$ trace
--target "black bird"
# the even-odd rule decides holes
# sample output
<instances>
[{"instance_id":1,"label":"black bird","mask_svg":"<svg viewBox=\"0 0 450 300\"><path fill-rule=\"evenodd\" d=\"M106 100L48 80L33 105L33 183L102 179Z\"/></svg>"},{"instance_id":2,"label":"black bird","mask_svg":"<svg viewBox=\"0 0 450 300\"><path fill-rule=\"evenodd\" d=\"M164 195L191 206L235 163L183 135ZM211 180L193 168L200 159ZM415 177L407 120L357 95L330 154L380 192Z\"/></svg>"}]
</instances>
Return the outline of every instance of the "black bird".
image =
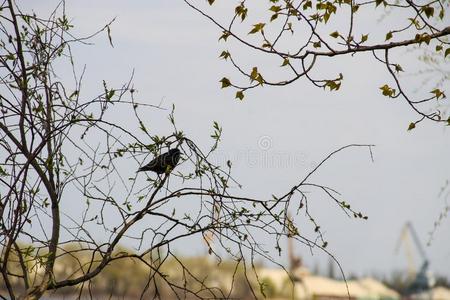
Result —
<instances>
[{"instance_id":1,"label":"black bird","mask_svg":"<svg viewBox=\"0 0 450 300\"><path fill-rule=\"evenodd\" d=\"M137 172L144 171L152 171L158 174L168 173L176 166L180 159L181 153L179 149L175 148L170 150L167 152L156 157L149 163L144 166L140 167Z\"/></svg>"}]
</instances>

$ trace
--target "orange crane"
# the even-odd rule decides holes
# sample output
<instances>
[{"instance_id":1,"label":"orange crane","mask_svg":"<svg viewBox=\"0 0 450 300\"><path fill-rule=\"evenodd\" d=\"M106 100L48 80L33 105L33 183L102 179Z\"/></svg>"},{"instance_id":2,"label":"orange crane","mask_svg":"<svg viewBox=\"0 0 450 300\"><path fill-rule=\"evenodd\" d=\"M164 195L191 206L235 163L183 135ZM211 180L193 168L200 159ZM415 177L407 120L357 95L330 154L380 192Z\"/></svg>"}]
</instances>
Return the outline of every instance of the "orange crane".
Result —
<instances>
[{"instance_id":1,"label":"orange crane","mask_svg":"<svg viewBox=\"0 0 450 300\"><path fill-rule=\"evenodd\" d=\"M295 282L296 281L301 281L301 279L297 277L296 272L302 265L302 260L300 256L295 255L293 238L290 232L287 235L288 251L289 267L289 271ZM291 227L293 226L292 222L291 215L292 214L288 213L288 227L287 225L289 232L292 228Z\"/></svg>"}]
</instances>

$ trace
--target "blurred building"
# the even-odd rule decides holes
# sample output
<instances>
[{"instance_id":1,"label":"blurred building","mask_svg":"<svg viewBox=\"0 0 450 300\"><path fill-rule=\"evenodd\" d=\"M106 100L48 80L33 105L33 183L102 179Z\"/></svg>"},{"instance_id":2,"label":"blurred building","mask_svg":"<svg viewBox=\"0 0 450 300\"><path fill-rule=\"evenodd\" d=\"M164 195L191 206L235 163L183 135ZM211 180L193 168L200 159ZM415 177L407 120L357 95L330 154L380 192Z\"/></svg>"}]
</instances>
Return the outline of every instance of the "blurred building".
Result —
<instances>
[{"instance_id":1,"label":"blurred building","mask_svg":"<svg viewBox=\"0 0 450 300\"><path fill-rule=\"evenodd\" d=\"M450 289L442 287L436 287L426 291L411 295L408 299L415 300L450 300Z\"/></svg>"},{"instance_id":2,"label":"blurred building","mask_svg":"<svg viewBox=\"0 0 450 300\"><path fill-rule=\"evenodd\" d=\"M312 275L303 268L299 268L291 278L285 270L279 269L262 269L258 272L260 277L264 282L272 284L278 291L286 296L289 292L293 299L302 300L321 300L342 299L375 300L395 300L400 299L400 295L395 291L387 287L382 283L372 278L366 278L358 280L350 280L346 282L342 280L337 280L325 277ZM291 279L295 279L294 283Z\"/></svg>"}]
</instances>

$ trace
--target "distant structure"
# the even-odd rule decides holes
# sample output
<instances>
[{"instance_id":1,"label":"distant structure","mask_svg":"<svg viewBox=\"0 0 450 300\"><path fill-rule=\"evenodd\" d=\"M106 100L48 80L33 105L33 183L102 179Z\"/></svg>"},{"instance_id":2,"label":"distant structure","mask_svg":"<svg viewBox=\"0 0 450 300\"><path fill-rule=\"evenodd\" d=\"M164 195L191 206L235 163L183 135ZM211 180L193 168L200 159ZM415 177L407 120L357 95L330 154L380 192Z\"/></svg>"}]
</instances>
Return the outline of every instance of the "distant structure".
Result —
<instances>
[{"instance_id":1,"label":"distant structure","mask_svg":"<svg viewBox=\"0 0 450 300\"><path fill-rule=\"evenodd\" d=\"M292 237L288 237L288 248L289 266L289 270L292 275L296 274L297 270L301 268L302 264L302 260L300 256L295 255L293 241ZM294 280L298 281L301 279L299 278L294 278Z\"/></svg>"},{"instance_id":2,"label":"distant structure","mask_svg":"<svg viewBox=\"0 0 450 300\"><path fill-rule=\"evenodd\" d=\"M401 245L404 245L405 251L408 261L408 269L409 277L411 282L407 288L405 292L406 295L410 295L417 294L429 291L433 287L434 283L434 279L429 270L429 261L424 250L416 232L414 228L410 222L407 222L404 226L401 232L396 248L396 252L398 252ZM413 241L422 260L421 268L417 271L416 271L413 254L412 253L412 243Z\"/></svg>"},{"instance_id":3,"label":"distant structure","mask_svg":"<svg viewBox=\"0 0 450 300\"><path fill-rule=\"evenodd\" d=\"M275 292L280 297L275 299L315 300L400 300L400 295L395 291L389 288L382 283L372 278L366 278L355 280L344 281L312 274L309 271L303 264L300 256L295 253L294 244L294 237L287 236L289 266L287 270L280 268L268 268L262 267L257 270L259 276L261 280L269 284ZM290 214L287 220L291 220Z\"/></svg>"}]
</instances>

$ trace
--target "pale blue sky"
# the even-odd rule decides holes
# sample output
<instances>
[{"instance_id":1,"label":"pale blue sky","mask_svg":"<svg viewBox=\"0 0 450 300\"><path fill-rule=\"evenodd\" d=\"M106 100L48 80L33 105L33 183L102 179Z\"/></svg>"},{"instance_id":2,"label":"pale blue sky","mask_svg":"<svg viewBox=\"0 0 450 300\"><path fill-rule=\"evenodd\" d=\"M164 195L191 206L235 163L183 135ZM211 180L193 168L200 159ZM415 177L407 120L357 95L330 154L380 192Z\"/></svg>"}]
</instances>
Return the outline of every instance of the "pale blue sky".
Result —
<instances>
[{"instance_id":1,"label":"pale blue sky","mask_svg":"<svg viewBox=\"0 0 450 300\"><path fill-rule=\"evenodd\" d=\"M284 191L294 184L330 151L349 143L375 143L373 164L367 150L351 150L338 156L316 176L318 182L337 188L352 205L369 215L369 221L356 221L348 218L328 200L313 204L313 208L330 244L329 248L337 257L347 273L369 274L373 272L387 275L392 269L406 268L406 261L402 254L394 255L394 248L402 226L408 220L412 221L421 239L425 243L436 219L446 204L445 199L437 197L440 189L450 177L450 131L434 124L424 123L411 133L406 131L408 124L418 118L401 100L388 100L379 93L378 87L385 83L388 77L384 68L365 55L344 58L337 62L328 61L320 65L323 71L344 70L345 80L340 91L336 93L321 90L302 80L288 87L278 88L266 87L247 93L244 102L234 101L234 91L221 89L218 80L232 71L218 56L226 47L217 41L220 31L180 1L127 1L73 1L67 0L68 14L79 32L88 33L100 28L112 18L118 18L111 28L115 48L109 46L106 35L96 38L94 46L85 46L74 49L78 66L86 65L85 92L92 95L101 89L102 80L118 84L125 82L134 68L135 83L140 101L169 107L175 102L178 125L200 145L210 145L211 124L214 119L223 126L224 134L219 153L236 159L234 175L244 187L243 193L250 195L266 196ZM450 226L447 218L436 231L433 243L425 249L431 261L431 269L450 277ZM168 126L165 113L155 113L149 121L150 128L159 134L167 134ZM329 259L319 255L311 256L308 249L298 245L297 249L307 266L312 267L318 261L325 267ZM32 2L38 12L51 6L50 1ZM207 252L192 242L191 254ZM260 149L261 138L270 142L269 149ZM369 28L374 35L379 34L373 25ZM285 163L286 158L295 160L294 164ZM407 62L415 64L415 59L410 57ZM24 7L32 4L23 2Z\"/></svg>"}]
</instances>

